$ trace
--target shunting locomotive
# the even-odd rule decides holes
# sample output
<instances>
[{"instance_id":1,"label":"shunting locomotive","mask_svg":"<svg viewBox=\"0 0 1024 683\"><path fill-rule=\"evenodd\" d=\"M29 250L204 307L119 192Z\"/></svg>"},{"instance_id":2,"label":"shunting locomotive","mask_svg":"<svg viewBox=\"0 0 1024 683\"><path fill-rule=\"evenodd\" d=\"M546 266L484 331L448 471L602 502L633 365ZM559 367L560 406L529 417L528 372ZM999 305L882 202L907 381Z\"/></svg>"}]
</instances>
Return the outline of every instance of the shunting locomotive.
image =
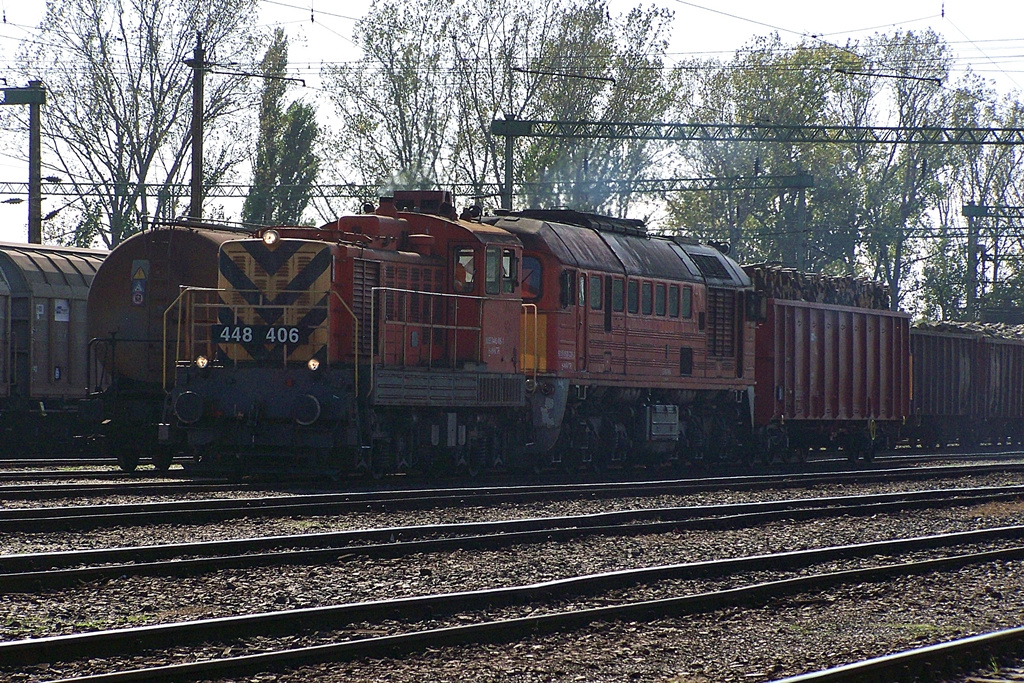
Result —
<instances>
[{"instance_id":1,"label":"shunting locomotive","mask_svg":"<svg viewBox=\"0 0 1024 683\"><path fill-rule=\"evenodd\" d=\"M456 217L449 192L409 192L382 201L376 211L341 218L318 228L265 229L252 238L224 243L219 254L219 287L215 290L191 289L183 299L184 338L170 402L175 427L185 428L189 445L201 460L217 457L291 456L329 465L381 472L445 463L469 470L502 462L520 430L526 391L520 358L520 241L503 229Z\"/></svg>"}]
</instances>

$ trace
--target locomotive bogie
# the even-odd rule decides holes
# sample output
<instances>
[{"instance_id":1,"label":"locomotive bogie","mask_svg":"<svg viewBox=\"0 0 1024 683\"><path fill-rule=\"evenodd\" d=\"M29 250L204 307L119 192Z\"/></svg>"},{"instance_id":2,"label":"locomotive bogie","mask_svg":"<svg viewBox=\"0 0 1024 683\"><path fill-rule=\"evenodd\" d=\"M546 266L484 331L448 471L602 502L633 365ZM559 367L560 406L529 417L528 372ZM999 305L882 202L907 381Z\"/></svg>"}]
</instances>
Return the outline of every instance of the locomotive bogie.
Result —
<instances>
[{"instance_id":1,"label":"locomotive bogie","mask_svg":"<svg viewBox=\"0 0 1024 683\"><path fill-rule=\"evenodd\" d=\"M187 429L189 447L193 450L212 447L216 450L240 452L246 449L271 449L292 446L298 449L331 449L356 442L356 436L348 427L354 424L354 373L350 370L333 370L326 368L240 368L209 365L203 369L193 368L180 373L171 404L171 411L177 425Z\"/></svg>"}]
</instances>

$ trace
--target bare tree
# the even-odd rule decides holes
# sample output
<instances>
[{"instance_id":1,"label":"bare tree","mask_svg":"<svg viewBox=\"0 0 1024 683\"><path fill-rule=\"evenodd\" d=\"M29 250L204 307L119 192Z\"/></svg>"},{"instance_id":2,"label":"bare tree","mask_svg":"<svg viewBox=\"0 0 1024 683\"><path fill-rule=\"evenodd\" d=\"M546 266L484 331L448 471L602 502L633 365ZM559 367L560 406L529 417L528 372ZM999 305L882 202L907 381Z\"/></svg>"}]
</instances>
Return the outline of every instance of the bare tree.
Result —
<instances>
[{"instance_id":1,"label":"bare tree","mask_svg":"<svg viewBox=\"0 0 1024 683\"><path fill-rule=\"evenodd\" d=\"M149 219L174 216L182 199L168 190L172 184L183 183L190 173L192 71L186 63L200 33L207 49L207 63L252 63L258 37L253 31L257 0L56 0L49 2L38 40L25 48L26 77L43 79L49 93L42 126L47 160L57 160L49 170L65 177L77 190L82 219L76 226L75 243L88 243L97 238L110 248L145 226ZM221 179L244 155L247 128L239 122L249 100L240 96L251 84L239 76L211 76L217 69L208 70L203 119L205 134L204 182L212 183Z\"/></svg>"},{"instance_id":2,"label":"bare tree","mask_svg":"<svg viewBox=\"0 0 1024 683\"><path fill-rule=\"evenodd\" d=\"M336 110L341 119L341 129L335 147L335 156L352 170L362 183L386 186L433 185L445 176L443 154L450 127L453 103L449 60L450 4L444 0L417 0L411 3L381 0L373 3L354 31L355 40L363 52L363 58L355 64L329 67L325 74Z\"/></svg>"}]
</instances>

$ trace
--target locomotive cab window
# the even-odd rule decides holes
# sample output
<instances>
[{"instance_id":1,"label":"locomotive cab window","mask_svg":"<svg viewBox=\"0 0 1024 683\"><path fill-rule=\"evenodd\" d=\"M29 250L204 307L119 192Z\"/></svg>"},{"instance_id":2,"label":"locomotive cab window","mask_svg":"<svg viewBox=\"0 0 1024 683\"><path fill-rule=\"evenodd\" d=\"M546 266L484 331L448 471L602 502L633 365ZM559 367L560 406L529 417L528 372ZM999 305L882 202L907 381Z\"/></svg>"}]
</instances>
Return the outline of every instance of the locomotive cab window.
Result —
<instances>
[{"instance_id":1,"label":"locomotive cab window","mask_svg":"<svg viewBox=\"0 0 1024 683\"><path fill-rule=\"evenodd\" d=\"M627 284L627 301L628 313L635 314L639 312L639 282L635 280L630 280Z\"/></svg>"},{"instance_id":2,"label":"locomotive cab window","mask_svg":"<svg viewBox=\"0 0 1024 683\"><path fill-rule=\"evenodd\" d=\"M678 285L671 285L668 290L668 315L674 318L679 317L680 307L680 289Z\"/></svg>"},{"instance_id":3,"label":"locomotive cab window","mask_svg":"<svg viewBox=\"0 0 1024 683\"><path fill-rule=\"evenodd\" d=\"M455 251L454 280L454 288L456 293L469 293L473 291L476 266L475 265L475 257L473 249L469 248L460 248Z\"/></svg>"},{"instance_id":4,"label":"locomotive cab window","mask_svg":"<svg viewBox=\"0 0 1024 683\"><path fill-rule=\"evenodd\" d=\"M499 249L494 247L489 247L486 249L485 272L485 292L488 294L498 294L501 289L501 253Z\"/></svg>"},{"instance_id":5,"label":"locomotive cab window","mask_svg":"<svg viewBox=\"0 0 1024 683\"><path fill-rule=\"evenodd\" d=\"M642 282L642 315L651 315L653 311L653 286L651 282Z\"/></svg>"},{"instance_id":6,"label":"locomotive cab window","mask_svg":"<svg viewBox=\"0 0 1024 683\"><path fill-rule=\"evenodd\" d=\"M513 293L515 285L515 257L512 249L500 249L496 247L488 247L486 251L485 276L485 290L487 294Z\"/></svg>"},{"instance_id":7,"label":"locomotive cab window","mask_svg":"<svg viewBox=\"0 0 1024 683\"><path fill-rule=\"evenodd\" d=\"M666 316L666 284L657 284L655 290L655 301L654 299L655 314L659 316Z\"/></svg>"},{"instance_id":8,"label":"locomotive cab window","mask_svg":"<svg viewBox=\"0 0 1024 683\"><path fill-rule=\"evenodd\" d=\"M513 293L518 283L518 261L512 249L504 249L502 252L501 264L502 268L502 282L501 289L503 293Z\"/></svg>"},{"instance_id":9,"label":"locomotive cab window","mask_svg":"<svg viewBox=\"0 0 1024 683\"><path fill-rule=\"evenodd\" d=\"M573 271L565 270L559 275L560 293L560 304L563 309L568 308L571 306L575 298L574 285L575 287L575 279Z\"/></svg>"},{"instance_id":10,"label":"locomotive cab window","mask_svg":"<svg viewBox=\"0 0 1024 683\"><path fill-rule=\"evenodd\" d=\"M522 260L522 296L524 301L532 303L537 301L540 297L542 293L542 267L540 262L536 257L530 256L524 256Z\"/></svg>"}]
</instances>

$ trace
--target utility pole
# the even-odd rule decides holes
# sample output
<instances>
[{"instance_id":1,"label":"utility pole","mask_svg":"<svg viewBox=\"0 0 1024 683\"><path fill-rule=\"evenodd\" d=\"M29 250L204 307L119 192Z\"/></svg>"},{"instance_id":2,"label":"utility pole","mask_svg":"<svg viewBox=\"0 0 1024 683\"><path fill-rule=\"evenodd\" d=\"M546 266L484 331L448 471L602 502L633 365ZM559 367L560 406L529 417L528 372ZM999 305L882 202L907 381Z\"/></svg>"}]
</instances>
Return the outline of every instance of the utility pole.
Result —
<instances>
[{"instance_id":1,"label":"utility pole","mask_svg":"<svg viewBox=\"0 0 1024 683\"><path fill-rule=\"evenodd\" d=\"M1014 221L1024 220L1024 206L992 205L978 205L973 200L962 206L962 215L968 218L967 253L966 301L968 318L973 321L979 319L978 302L979 277L978 273L979 257L979 219L1002 218Z\"/></svg>"},{"instance_id":2,"label":"utility pole","mask_svg":"<svg viewBox=\"0 0 1024 683\"><path fill-rule=\"evenodd\" d=\"M203 83L206 64L201 32L197 32L197 39L192 58L183 61L193 69L193 94L191 132L192 140L192 152L191 159L192 167L190 204L188 214L191 219L200 220L202 216L203 188L203 116L204 100Z\"/></svg>"},{"instance_id":3,"label":"utility pole","mask_svg":"<svg viewBox=\"0 0 1024 683\"><path fill-rule=\"evenodd\" d=\"M972 201L962 207L962 213L968 220L967 249L966 298L967 316L968 320L977 320L978 260L978 218L986 216L986 209L977 205Z\"/></svg>"},{"instance_id":4,"label":"utility pole","mask_svg":"<svg viewBox=\"0 0 1024 683\"><path fill-rule=\"evenodd\" d=\"M41 105L45 103L46 95L42 81L30 81L27 88L2 88L4 98L0 105L29 104L29 196L28 219L28 242L38 244L42 243L41 225Z\"/></svg>"}]
</instances>

